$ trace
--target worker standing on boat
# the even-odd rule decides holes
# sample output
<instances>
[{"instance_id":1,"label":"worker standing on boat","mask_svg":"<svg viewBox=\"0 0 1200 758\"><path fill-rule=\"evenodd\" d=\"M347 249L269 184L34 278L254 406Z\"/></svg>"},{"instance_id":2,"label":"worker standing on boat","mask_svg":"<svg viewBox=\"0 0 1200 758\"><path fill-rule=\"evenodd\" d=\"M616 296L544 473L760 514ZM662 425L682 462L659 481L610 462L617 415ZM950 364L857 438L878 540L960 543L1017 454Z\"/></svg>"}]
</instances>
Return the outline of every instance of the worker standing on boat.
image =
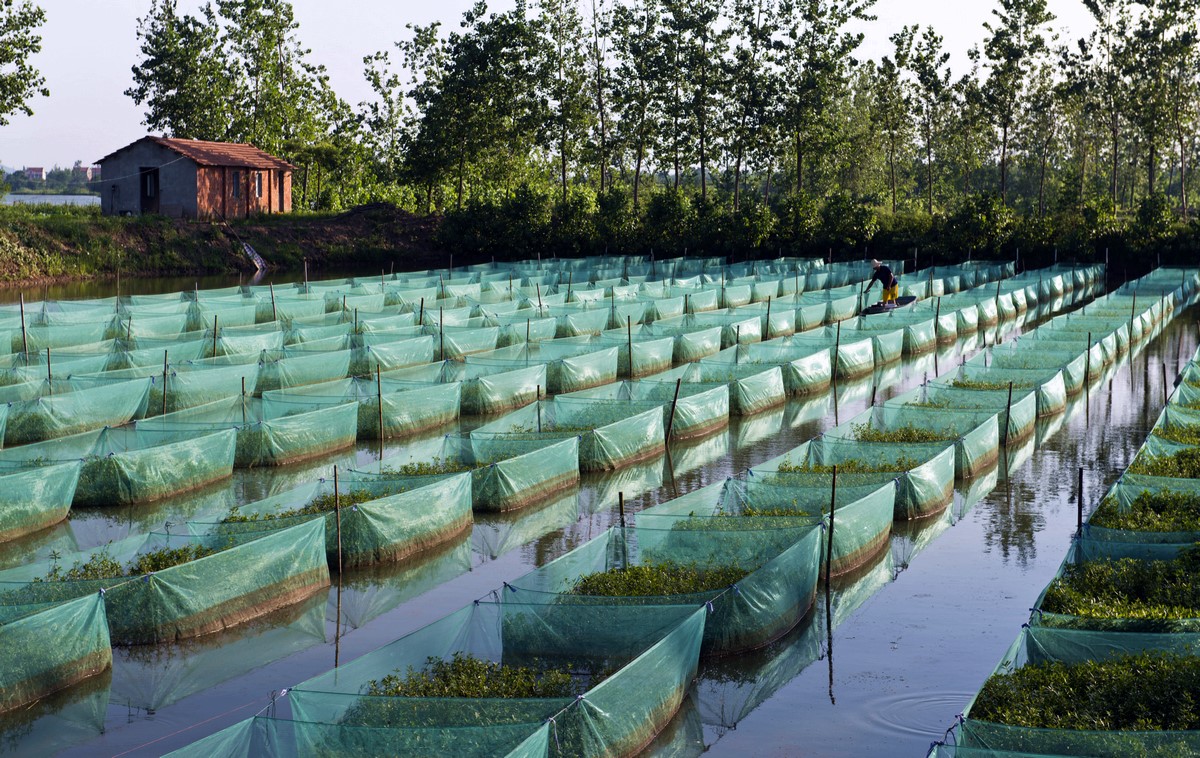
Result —
<instances>
[{"instance_id":1,"label":"worker standing on boat","mask_svg":"<svg viewBox=\"0 0 1200 758\"><path fill-rule=\"evenodd\" d=\"M872 263L874 273L865 291L869 292L875 281L880 281L883 297L882 302L886 308L895 308L898 295L898 280L893 273L890 267L873 258Z\"/></svg>"}]
</instances>

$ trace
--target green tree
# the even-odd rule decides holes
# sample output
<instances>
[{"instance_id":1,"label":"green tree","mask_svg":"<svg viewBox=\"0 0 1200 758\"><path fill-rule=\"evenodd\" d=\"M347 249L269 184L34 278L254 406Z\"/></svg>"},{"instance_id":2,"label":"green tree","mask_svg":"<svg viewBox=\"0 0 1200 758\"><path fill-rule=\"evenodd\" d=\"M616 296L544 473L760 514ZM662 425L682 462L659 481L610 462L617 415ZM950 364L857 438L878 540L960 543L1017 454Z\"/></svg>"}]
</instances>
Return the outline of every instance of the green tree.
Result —
<instances>
[{"instance_id":1,"label":"green tree","mask_svg":"<svg viewBox=\"0 0 1200 758\"><path fill-rule=\"evenodd\" d=\"M996 19L983 25L988 34L981 53L989 74L983 84L982 109L999 135L999 193L1001 202L1007 203L1010 140L1020 114L1026 111L1025 97L1030 73L1040 57L1048 51L1043 27L1055 19L1046 7L1046 0L999 0L999 7L991 12ZM980 53L977 48L972 53L974 59L980 60Z\"/></svg>"},{"instance_id":2,"label":"green tree","mask_svg":"<svg viewBox=\"0 0 1200 758\"><path fill-rule=\"evenodd\" d=\"M862 44L864 34L848 28L854 23L874 19L868 12L875 0L780 0L781 41L777 48L777 65L782 83L781 96L785 111L784 119L794 147L794 192L806 192L806 167L820 160L818 154L829 140L834 102L845 94L854 51Z\"/></svg>"},{"instance_id":3,"label":"green tree","mask_svg":"<svg viewBox=\"0 0 1200 758\"><path fill-rule=\"evenodd\" d=\"M49 97L44 78L37 69L30 65L29 58L41 51L41 37L35 32L45 21L45 11L27 0L18 3L14 0L0 0L0 127L9 124L11 115L18 112L28 115L34 114L27 101L37 95Z\"/></svg>"},{"instance_id":4,"label":"green tree","mask_svg":"<svg viewBox=\"0 0 1200 758\"><path fill-rule=\"evenodd\" d=\"M729 96L725 99L729 112L726 117L729 123L730 147L734 163L733 209L740 209L744 163L769 149L770 133L777 119L773 108L777 100L778 82L770 68L773 37L778 29L776 0L734 0L731 13L732 32L735 39L724 76L729 83Z\"/></svg>"},{"instance_id":5,"label":"green tree","mask_svg":"<svg viewBox=\"0 0 1200 758\"><path fill-rule=\"evenodd\" d=\"M909 73L913 81L912 109L920 136L925 178L926 211L932 217L934 210L935 174L935 154L945 127L945 123L954 98L954 89L948 64L950 55L943 50L943 38L929 25L921 32L917 26L907 26L892 38L897 52L897 64Z\"/></svg>"},{"instance_id":6,"label":"green tree","mask_svg":"<svg viewBox=\"0 0 1200 758\"><path fill-rule=\"evenodd\" d=\"M570 167L589 131L593 116L588 89L587 63L582 19L578 9L578 0L538 0L537 32L538 78L547 108L546 131L558 153L558 162L561 205L564 210L568 207L568 181Z\"/></svg>"},{"instance_id":7,"label":"green tree","mask_svg":"<svg viewBox=\"0 0 1200 758\"><path fill-rule=\"evenodd\" d=\"M621 150L630 155L633 165L632 194L632 209L635 214L640 211L640 192L641 182L650 153L660 137L663 107L659 71L666 64L658 28L662 16L656 0L641 0L636 4L615 6L613 14L614 42L614 62L612 99L614 111L618 119L616 126L616 140Z\"/></svg>"},{"instance_id":8,"label":"green tree","mask_svg":"<svg viewBox=\"0 0 1200 758\"><path fill-rule=\"evenodd\" d=\"M133 85L123 93L145 109L143 123L151 130L182 138L208 140L230 140L233 119L234 83L221 49L219 24L212 5L202 6L199 16L178 13L177 0L154 0L147 14L139 19L137 33L140 43L140 60L132 69Z\"/></svg>"},{"instance_id":9,"label":"green tree","mask_svg":"<svg viewBox=\"0 0 1200 758\"><path fill-rule=\"evenodd\" d=\"M900 67L889 56L884 56L871 79L873 99L872 121L883 139L887 161L891 212L895 213L897 209L897 164L902 158L910 139L910 113L911 103L909 89L902 77ZM905 41L903 37L898 38L892 40L897 43L896 58L900 61L909 55L909 50L903 46Z\"/></svg>"}]
</instances>

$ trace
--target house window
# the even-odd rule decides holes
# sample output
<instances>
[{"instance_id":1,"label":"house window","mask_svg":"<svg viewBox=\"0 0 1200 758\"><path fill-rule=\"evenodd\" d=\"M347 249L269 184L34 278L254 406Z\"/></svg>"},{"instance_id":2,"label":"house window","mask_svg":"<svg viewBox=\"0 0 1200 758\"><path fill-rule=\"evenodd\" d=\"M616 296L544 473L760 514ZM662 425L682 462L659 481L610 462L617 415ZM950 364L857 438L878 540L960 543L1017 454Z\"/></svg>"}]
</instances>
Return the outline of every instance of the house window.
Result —
<instances>
[{"instance_id":1,"label":"house window","mask_svg":"<svg viewBox=\"0 0 1200 758\"><path fill-rule=\"evenodd\" d=\"M263 195L263 179L262 172L255 172L255 194L256 198L261 198Z\"/></svg>"},{"instance_id":2,"label":"house window","mask_svg":"<svg viewBox=\"0 0 1200 758\"><path fill-rule=\"evenodd\" d=\"M232 173L232 194L233 198L240 198L241 194L240 190L241 176L241 171L235 169Z\"/></svg>"}]
</instances>

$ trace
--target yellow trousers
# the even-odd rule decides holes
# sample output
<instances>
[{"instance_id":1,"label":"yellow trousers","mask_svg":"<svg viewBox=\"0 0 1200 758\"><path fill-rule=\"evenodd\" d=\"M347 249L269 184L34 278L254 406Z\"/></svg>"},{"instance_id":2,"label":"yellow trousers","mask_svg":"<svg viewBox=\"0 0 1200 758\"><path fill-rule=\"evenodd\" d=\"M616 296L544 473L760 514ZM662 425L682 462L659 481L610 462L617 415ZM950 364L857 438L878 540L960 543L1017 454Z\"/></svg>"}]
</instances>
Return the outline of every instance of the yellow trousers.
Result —
<instances>
[{"instance_id":1,"label":"yellow trousers","mask_svg":"<svg viewBox=\"0 0 1200 758\"><path fill-rule=\"evenodd\" d=\"M899 288L897 283L890 287L883 288L883 302L886 303L894 302L898 297L898 292Z\"/></svg>"}]
</instances>

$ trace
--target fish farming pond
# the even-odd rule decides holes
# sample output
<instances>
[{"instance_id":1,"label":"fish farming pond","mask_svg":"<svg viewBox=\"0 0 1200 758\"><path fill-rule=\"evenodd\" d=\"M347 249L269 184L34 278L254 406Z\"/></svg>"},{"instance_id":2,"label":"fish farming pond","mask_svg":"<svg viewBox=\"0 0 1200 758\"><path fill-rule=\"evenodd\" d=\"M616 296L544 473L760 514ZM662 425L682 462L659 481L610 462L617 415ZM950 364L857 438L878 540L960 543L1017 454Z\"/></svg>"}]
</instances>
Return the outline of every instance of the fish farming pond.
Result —
<instances>
[{"instance_id":1,"label":"fish farming pond","mask_svg":"<svg viewBox=\"0 0 1200 758\"><path fill-rule=\"evenodd\" d=\"M832 578L828 598L823 574L812 608L796 628L747 654L701 658L696 678L673 718L640 753L647 756L923 755L950 727L1014 639L1042 587L1055 575L1077 526L1078 481L1088 511L1131 460L1153 425L1179 372L1200 346L1200 310L1194 305L1177 314L1139 351L1122 353L1086 391L1067 397L1065 412L1037 419L1035 432L968 479L955 479L952 505L930 518L894 522L887 545L854 570ZM447 542L399 561L332 571L332 583L296 602L228 629L169 644L113 646L111 669L0 718L0 752L18 755L162 755L257 715L293 719L289 688L353 661L479 600L499 600L519 579L626 522L635 524L641 511L741 475L883 403L1016 342L1054 314L1033 308L927 352L875 367L872 372L753 415L731 415L727 428L679 441L614 471L582 471L576 485L525 509L474 513L472 526ZM378 470L384 461L428 461L448 439L496 421L496 416L467 416L401 439L358 442L337 452L286 465L234 469L232 477L150 503L73 507L66 522L0 546L0 571L156 531L186 534L190 524L218 520L232 503L249 503L348 472ZM1103 294L1098 288L1068 295L1057 313L1075 312Z\"/></svg>"}]
</instances>

